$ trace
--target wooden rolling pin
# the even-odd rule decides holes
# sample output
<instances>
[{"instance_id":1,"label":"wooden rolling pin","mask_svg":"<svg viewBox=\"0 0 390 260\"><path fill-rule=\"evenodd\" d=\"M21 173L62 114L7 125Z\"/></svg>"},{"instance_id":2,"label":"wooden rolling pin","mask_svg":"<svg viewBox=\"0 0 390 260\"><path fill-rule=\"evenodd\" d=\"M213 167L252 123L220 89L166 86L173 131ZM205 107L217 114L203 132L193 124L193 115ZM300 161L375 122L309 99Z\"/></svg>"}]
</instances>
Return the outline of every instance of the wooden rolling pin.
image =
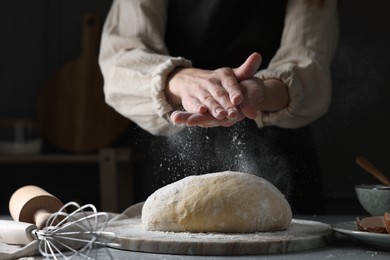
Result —
<instances>
[{"instance_id":1,"label":"wooden rolling pin","mask_svg":"<svg viewBox=\"0 0 390 260\"><path fill-rule=\"evenodd\" d=\"M36 231L41 229L46 226L46 223L51 214L57 212L62 209L63 203L51 194L37 186L29 185L21 188L14 192L9 202L9 210L14 221L4 220L0 220L0 243L22 245L26 245L32 241L37 240Z\"/></svg>"},{"instance_id":2,"label":"wooden rolling pin","mask_svg":"<svg viewBox=\"0 0 390 260\"><path fill-rule=\"evenodd\" d=\"M15 221L30 223L36 225L38 229L42 229L46 224L47 220L51 214L59 211L63 207L63 203L57 198L51 194L39 187L31 185L29 185L21 188L14 192L10 199L9 204L9 210L12 217Z\"/></svg>"}]
</instances>

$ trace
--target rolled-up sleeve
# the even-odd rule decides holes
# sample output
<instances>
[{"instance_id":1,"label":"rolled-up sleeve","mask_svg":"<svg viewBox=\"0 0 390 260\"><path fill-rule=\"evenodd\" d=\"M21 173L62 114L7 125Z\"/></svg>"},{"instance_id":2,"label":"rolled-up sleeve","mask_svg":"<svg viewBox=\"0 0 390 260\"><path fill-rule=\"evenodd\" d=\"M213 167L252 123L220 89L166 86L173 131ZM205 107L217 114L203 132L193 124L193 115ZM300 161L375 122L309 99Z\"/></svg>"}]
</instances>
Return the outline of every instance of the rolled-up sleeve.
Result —
<instances>
[{"instance_id":1,"label":"rolled-up sleeve","mask_svg":"<svg viewBox=\"0 0 390 260\"><path fill-rule=\"evenodd\" d=\"M315 4L307 4L307 1L301 0L289 0L287 7L284 28L280 47L267 68L258 72L256 75L264 80L272 78L280 79L288 86L290 98L290 102L288 106L280 111L272 112L259 112L255 120L259 128L269 125L274 125L286 128L296 128L304 126L314 121L326 113L329 107L331 100L331 82L330 67L337 44L339 31L338 30L337 0L324 0L322 7Z\"/></svg>"},{"instance_id":2,"label":"rolled-up sleeve","mask_svg":"<svg viewBox=\"0 0 390 260\"><path fill-rule=\"evenodd\" d=\"M166 99L165 92L166 77L177 67L191 67L191 62L181 57L170 57L164 42L167 0L114 0L103 27L99 57L99 62L104 80L104 90L106 102L122 115L128 118L145 130L155 135L167 135L175 133L181 130L181 126L173 125L169 120L168 114L173 109Z\"/></svg>"}]
</instances>

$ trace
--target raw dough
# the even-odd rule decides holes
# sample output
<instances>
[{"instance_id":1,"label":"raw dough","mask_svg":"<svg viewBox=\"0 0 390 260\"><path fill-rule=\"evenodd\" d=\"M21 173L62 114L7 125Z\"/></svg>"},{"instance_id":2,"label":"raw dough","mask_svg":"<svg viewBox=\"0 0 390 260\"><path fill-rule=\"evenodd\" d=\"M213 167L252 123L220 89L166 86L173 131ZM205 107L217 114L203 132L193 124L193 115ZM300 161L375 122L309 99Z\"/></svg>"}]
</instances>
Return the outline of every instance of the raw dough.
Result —
<instances>
[{"instance_id":1,"label":"raw dough","mask_svg":"<svg viewBox=\"0 0 390 260\"><path fill-rule=\"evenodd\" d=\"M149 230L184 232L247 232L284 230L288 228L292 219L292 214L290 206L282 193L271 183L254 175L238 172L226 171L222 172L187 177L159 189L149 196L143 205L141 220L144 229Z\"/></svg>"}]
</instances>

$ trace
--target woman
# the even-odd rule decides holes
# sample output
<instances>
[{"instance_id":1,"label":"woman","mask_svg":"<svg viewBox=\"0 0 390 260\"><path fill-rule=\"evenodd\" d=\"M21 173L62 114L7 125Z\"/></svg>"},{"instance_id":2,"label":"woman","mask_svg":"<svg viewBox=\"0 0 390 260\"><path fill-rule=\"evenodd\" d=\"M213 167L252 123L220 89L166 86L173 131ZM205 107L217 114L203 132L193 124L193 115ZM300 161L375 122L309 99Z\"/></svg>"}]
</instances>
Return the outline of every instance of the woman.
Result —
<instances>
[{"instance_id":1,"label":"woman","mask_svg":"<svg viewBox=\"0 0 390 260\"><path fill-rule=\"evenodd\" d=\"M165 150L160 152L163 156L157 159L162 172L171 171L174 166L179 174L197 174L230 169L244 171L259 175L271 181L285 193L296 213L321 213L322 209L321 185L314 147L308 125L326 112L330 103L331 89L330 65L336 47L338 32L336 0L320 1L291 0L261 1L183 0L158 1L150 0L115 0L109 13L103 30L100 57L100 63L105 82L106 101L119 112L153 135L167 136ZM313 207L307 208L309 202Z\"/></svg>"}]
</instances>

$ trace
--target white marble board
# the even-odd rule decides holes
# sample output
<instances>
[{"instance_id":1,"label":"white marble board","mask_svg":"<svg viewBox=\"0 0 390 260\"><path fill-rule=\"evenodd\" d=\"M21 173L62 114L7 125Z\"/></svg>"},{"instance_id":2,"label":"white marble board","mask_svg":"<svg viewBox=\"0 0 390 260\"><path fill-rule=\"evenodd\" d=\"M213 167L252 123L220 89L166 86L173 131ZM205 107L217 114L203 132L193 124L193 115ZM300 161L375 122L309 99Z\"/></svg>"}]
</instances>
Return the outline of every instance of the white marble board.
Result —
<instances>
[{"instance_id":1,"label":"white marble board","mask_svg":"<svg viewBox=\"0 0 390 260\"><path fill-rule=\"evenodd\" d=\"M113 231L116 235L116 240L120 245L116 247L125 250L154 253L176 254L187 255L250 255L263 254L284 253L300 251L328 246L333 242L334 234L330 225L321 222L293 219L291 227L287 231L273 232L239 233L240 234L226 233L189 233L185 232L181 233L152 231L145 231L142 227L139 215L131 218L119 220L114 226L108 226L106 231Z\"/></svg>"}]
</instances>

